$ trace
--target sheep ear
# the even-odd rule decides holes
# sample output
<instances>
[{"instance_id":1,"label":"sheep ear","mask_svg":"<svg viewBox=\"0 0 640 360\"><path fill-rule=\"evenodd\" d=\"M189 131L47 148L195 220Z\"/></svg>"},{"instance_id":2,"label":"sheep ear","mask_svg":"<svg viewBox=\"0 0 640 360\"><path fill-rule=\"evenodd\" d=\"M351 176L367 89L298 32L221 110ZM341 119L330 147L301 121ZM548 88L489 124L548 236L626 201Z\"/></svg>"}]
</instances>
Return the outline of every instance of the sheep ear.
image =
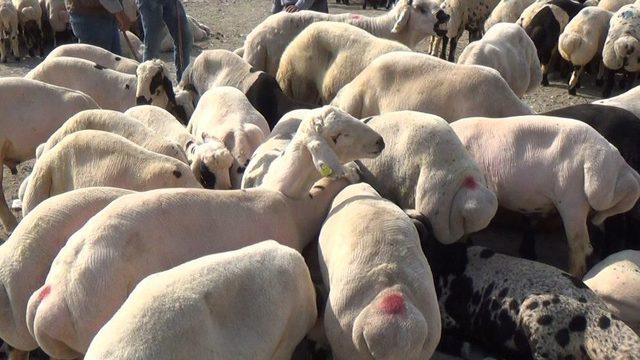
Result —
<instances>
[{"instance_id":1,"label":"sheep ear","mask_svg":"<svg viewBox=\"0 0 640 360\"><path fill-rule=\"evenodd\" d=\"M397 33L403 30L407 23L410 17L411 13L411 2L409 1L403 7L399 14L396 22L393 27L391 31L393 33Z\"/></svg>"},{"instance_id":2,"label":"sheep ear","mask_svg":"<svg viewBox=\"0 0 640 360\"><path fill-rule=\"evenodd\" d=\"M335 153L324 141L316 139L307 144L307 148L311 155L314 165L323 177L338 178L344 176L345 172L343 166Z\"/></svg>"}]
</instances>

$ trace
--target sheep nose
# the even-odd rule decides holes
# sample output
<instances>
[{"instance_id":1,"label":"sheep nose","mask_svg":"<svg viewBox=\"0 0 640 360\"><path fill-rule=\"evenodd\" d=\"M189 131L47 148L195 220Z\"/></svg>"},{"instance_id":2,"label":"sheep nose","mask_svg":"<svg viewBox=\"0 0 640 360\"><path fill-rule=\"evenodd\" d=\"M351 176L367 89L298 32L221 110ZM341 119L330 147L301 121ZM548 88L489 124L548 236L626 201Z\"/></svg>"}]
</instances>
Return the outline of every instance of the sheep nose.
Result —
<instances>
[{"instance_id":1,"label":"sheep nose","mask_svg":"<svg viewBox=\"0 0 640 360\"><path fill-rule=\"evenodd\" d=\"M200 163L199 168L200 176L203 187L207 189L215 189L216 181L216 177L207 167L204 163Z\"/></svg>"},{"instance_id":2,"label":"sheep nose","mask_svg":"<svg viewBox=\"0 0 640 360\"><path fill-rule=\"evenodd\" d=\"M385 147L385 143L382 137L380 137L376 142L376 145L378 150L377 152L379 153L383 151Z\"/></svg>"},{"instance_id":3,"label":"sheep nose","mask_svg":"<svg viewBox=\"0 0 640 360\"><path fill-rule=\"evenodd\" d=\"M442 10L439 10L436 14L436 19L441 22L447 22L450 18L451 17Z\"/></svg>"},{"instance_id":4,"label":"sheep nose","mask_svg":"<svg viewBox=\"0 0 640 360\"><path fill-rule=\"evenodd\" d=\"M138 96L136 99L136 104L139 105L143 105L150 104L151 102L151 100L146 98L147 97L142 96Z\"/></svg>"}]
</instances>

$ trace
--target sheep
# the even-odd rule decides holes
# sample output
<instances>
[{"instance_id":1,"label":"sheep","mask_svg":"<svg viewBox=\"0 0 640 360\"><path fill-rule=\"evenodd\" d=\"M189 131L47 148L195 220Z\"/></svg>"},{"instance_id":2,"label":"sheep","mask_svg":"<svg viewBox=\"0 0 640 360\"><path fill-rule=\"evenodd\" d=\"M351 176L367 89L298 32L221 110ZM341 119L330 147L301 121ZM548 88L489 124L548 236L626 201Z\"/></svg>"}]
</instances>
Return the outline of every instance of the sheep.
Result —
<instances>
[{"instance_id":1,"label":"sheep","mask_svg":"<svg viewBox=\"0 0 640 360\"><path fill-rule=\"evenodd\" d=\"M640 336L640 251L634 250L626 250L610 256L593 267L585 276L583 280L585 284L599 296L607 305L612 314L618 317L630 327Z\"/></svg>"},{"instance_id":2,"label":"sheep","mask_svg":"<svg viewBox=\"0 0 640 360\"><path fill-rule=\"evenodd\" d=\"M558 51L562 57L573 65L574 70L568 85L568 92L572 95L576 95L576 89L579 85L579 79L586 65L593 61L598 62L604 46L608 31L610 20L613 14L610 12L597 7L590 6L583 9L569 22L560 36L558 46Z\"/></svg>"},{"instance_id":3,"label":"sheep","mask_svg":"<svg viewBox=\"0 0 640 360\"><path fill-rule=\"evenodd\" d=\"M0 164L6 165L13 174L17 174L17 165L22 162L34 158L37 145L46 141L49 136L71 116L80 111L98 108L97 104L88 96L79 92L35 81L18 78L2 78L0 82L0 127L2 131L0 135ZM12 231L17 222L7 205L2 187L2 171L0 171L0 220L8 232Z\"/></svg>"},{"instance_id":4,"label":"sheep","mask_svg":"<svg viewBox=\"0 0 640 360\"><path fill-rule=\"evenodd\" d=\"M534 91L540 85L542 78L541 68L534 43L520 26L507 23L499 23L490 29L481 40L470 43L463 51L458 61L459 64L476 65L483 65L497 70L506 81L515 94L521 98L527 93Z\"/></svg>"},{"instance_id":5,"label":"sheep","mask_svg":"<svg viewBox=\"0 0 640 360\"><path fill-rule=\"evenodd\" d=\"M331 104L359 118L400 110L411 110L433 114L450 121L471 116L480 116L495 117L533 114L531 108L515 95L509 86L497 71L482 66L453 64L429 55L414 53L391 53L382 56L375 60L337 94Z\"/></svg>"},{"instance_id":6,"label":"sheep","mask_svg":"<svg viewBox=\"0 0 640 360\"><path fill-rule=\"evenodd\" d=\"M631 112L640 118L640 86L633 88L630 90L615 97L594 101L593 104L603 105L617 107L622 108Z\"/></svg>"},{"instance_id":7,"label":"sheep","mask_svg":"<svg viewBox=\"0 0 640 360\"><path fill-rule=\"evenodd\" d=\"M121 54L125 57L135 60L136 59L143 59L144 46L142 41L133 33L129 31L125 32L119 32L120 42L122 44L127 44L126 39L132 44L132 48L129 48L129 46L123 46ZM125 40L125 33L127 35Z\"/></svg>"},{"instance_id":8,"label":"sheep","mask_svg":"<svg viewBox=\"0 0 640 360\"><path fill-rule=\"evenodd\" d=\"M442 316L443 332L441 350L453 350L451 345L463 344L465 340L497 352L496 358L531 359L553 358L558 359L599 359L603 358L630 359L640 352L640 338L627 326L607 311L604 303L583 283L569 274L549 265L496 253L491 249L478 246L469 246L459 243L445 246L432 239L426 226L415 224L420 227L421 243L432 270Z\"/></svg>"},{"instance_id":9,"label":"sheep","mask_svg":"<svg viewBox=\"0 0 640 360\"><path fill-rule=\"evenodd\" d=\"M449 53L447 59L453 63L455 60L455 53L458 41L465 30L469 31L469 42L481 39L484 28L483 25L485 21L499 2L499 0L445 0L441 5L442 10L449 16L449 22L446 24L447 30L443 37L441 52L441 58L445 59L446 49L450 41Z\"/></svg>"},{"instance_id":10,"label":"sheep","mask_svg":"<svg viewBox=\"0 0 640 360\"><path fill-rule=\"evenodd\" d=\"M237 250L205 256L165 271L148 276L139 283L122 306L98 333L88 348L85 359L119 359L131 357L151 359L175 359L179 358L202 359L290 359L295 348L314 324L317 316L314 286L303 257L297 251L269 240Z\"/></svg>"},{"instance_id":11,"label":"sheep","mask_svg":"<svg viewBox=\"0 0 640 360\"><path fill-rule=\"evenodd\" d=\"M381 55L395 51L411 51L408 47L396 42L377 38L363 30L347 24L328 22L317 22L310 25L294 39L284 52L282 56L276 78L285 94L298 100L320 105L329 103L341 88L352 80L372 61Z\"/></svg>"},{"instance_id":12,"label":"sheep","mask_svg":"<svg viewBox=\"0 0 640 360\"><path fill-rule=\"evenodd\" d=\"M234 160L231 154L222 142L212 139L205 143L198 140L192 135L169 113L165 110L152 105L140 105L127 110L124 114L134 118L163 136L180 144L185 152L192 171L196 177L205 188L222 190L231 189L230 170Z\"/></svg>"},{"instance_id":13,"label":"sheep","mask_svg":"<svg viewBox=\"0 0 640 360\"><path fill-rule=\"evenodd\" d=\"M270 16L248 34L245 41L243 59L257 69L275 76L278 70L280 59L286 48L298 34L311 24L318 21L342 22L359 27L377 37L397 41L411 48L415 48L420 41L431 35L442 34L442 29L449 17L440 9L438 0L400 0L392 10L384 15L376 17L367 17L356 14L346 14L332 15L309 11L301 11L293 14L282 12Z\"/></svg>"},{"instance_id":14,"label":"sheep","mask_svg":"<svg viewBox=\"0 0 640 360\"><path fill-rule=\"evenodd\" d=\"M600 0L600 1L597 6L602 9L607 11L614 12L618 11L620 8L626 5L634 3L637 0Z\"/></svg>"},{"instance_id":15,"label":"sheep","mask_svg":"<svg viewBox=\"0 0 640 360\"><path fill-rule=\"evenodd\" d=\"M139 64L137 61L121 57L97 46L86 44L68 44L57 47L48 54L47 59L50 59L56 57L66 57L81 58L96 63L109 69L133 75L135 75Z\"/></svg>"},{"instance_id":16,"label":"sheep","mask_svg":"<svg viewBox=\"0 0 640 360\"><path fill-rule=\"evenodd\" d=\"M271 132L269 136L254 152L246 168L242 178L241 189L257 187L261 185L265 174L268 172L273 161L283 153L295 134L303 118L313 110L300 109L294 110L284 115Z\"/></svg>"},{"instance_id":17,"label":"sheep","mask_svg":"<svg viewBox=\"0 0 640 360\"><path fill-rule=\"evenodd\" d=\"M292 110L302 108L311 108L315 106L296 101L284 95L275 78L267 73L256 70L238 56L226 50L205 50L195 58L185 71L180 82L177 87L180 92L191 97L193 103L196 103L200 96L210 88L216 86L232 86L243 92L253 107L261 113L267 121L271 130L283 115Z\"/></svg>"},{"instance_id":18,"label":"sheep","mask_svg":"<svg viewBox=\"0 0 640 360\"><path fill-rule=\"evenodd\" d=\"M20 33L24 39L24 43L30 56L33 57L37 51L40 57L44 56L44 49L42 25L42 9L38 0L12 0L18 12L18 16Z\"/></svg>"},{"instance_id":19,"label":"sheep","mask_svg":"<svg viewBox=\"0 0 640 360\"><path fill-rule=\"evenodd\" d=\"M385 146L382 138L365 124L334 108L327 107L316 110L304 119L296 135L274 169L266 177L261 188L243 190L215 191L191 189L165 189L130 195L115 201L95 216L73 235L55 260L43 287L31 296L27 310L27 326L45 352L57 358L76 357L85 352L92 338L126 299L133 286L149 274L165 270L206 254L233 250L268 239L274 239L299 251L316 238L333 197L348 184L346 180L322 181L309 193L311 186L322 176L338 179L348 174L342 164L357 158L377 156ZM81 318L72 317L76 305L83 309ZM67 303L70 307L59 307L60 301ZM140 211L140 203L144 203L144 210Z\"/></svg>"},{"instance_id":20,"label":"sheep","mask_svg":"<svg viewBox=\"0 0 640 360\"><path fill-rule=\"evenodd\" d=\"M609 217L630 210L640 196L640 175L628 165L615 147L588 125L576 120L555 117L536 115L494 119L476 117L460 120L450 125L483 170L490 188L495 192L502 207L528 215L546 215L557 209L563 223L569 247L569 270L575 276L583 276L586 270L586 257L592 252L586 221L592 208L595 212L590 221L597 226Z\"/></svg>"},{"instance_id":21,"label":"sheep","mask_svg":"<svg viewBox=\"0 0 640 360\"><path fill-rule=\"evenodd\" d=\"M51 196L80 188L96 186L110 186L139 191L152 189L174 187L201 188L188 166L179 160L149 151L118 135L98 130L83 130L68 135L54 147L42 155L35 164L25 191L23 209L23 214L27 214L40 203Z\"/></svg>"},{"instance_id":22,"label":"sheep","mask_svg":"<svg viewBox=\"0 0 640 360\"><path fill-rule=\"evenodd\" d=\"M441 327L438 303L430 269L422 250L417 232L410 218L399 207L384 199L369 184L361 183L346 187L334 198L329 215L322 226L319 238L318 253L323 280L329 296L324 312L323 326L335 358L344 359L430 359L440 339Z\"/></svg>"},{"instance_id":23,"label":"sheep","mask_svg":"<svg viewBox=\"0 0 640 360\"><path fill-rule=\"evenodd\" d=\"M70 17L63 0L41 0L41 4L44 8L45 18L53 33L53 47L56 47L67 42L70 42L68 38L73 38L73 33L70 26Z\"/></svg>"},{"instance_id":24,"label":"sheep","mask_svg":"<svg viewBox=\"0 0 640 360\"><path fill-rule=\"evenodd\" d=\"M129 190L103 187L80 189L58 195L44 201L23 219L5 243L0 246L0 337L13 347L22 351L31 351L39 347L27 329L25 317L27 302L31 294L43 284L55 256L64 245L68 238L83 225L86 221L112 201L119 197L133 192Z\"/></svg>"},{"instance_id":25,"label":"sheep","mask_svg":"<svg viewBox=\"0 0 640 360\"><path fill-rule=\"evenodd\" d=\"M72 133L84 130L99 130L108 132L119 135L148 150L153 152L174 158L186 164L188 161L185 152L177 143L157 134L151 129L132 118L119 112L111 110L88 110L77 113L70 118L54 133L49 138L46 142L37 148L36 153L36 158L41 157L43 153L47 152L59 143L67 136Z\"/></svg>"},{"instance_id":26,"label":"sheep","mask_svg":"<svg viewBox=\"0 0 640 360\"><path fill-rule=\"evenodd\" d=\"M0 3L0 62L7 63L7 50L10 48L16 61L20 61L19 34L18 12L11 0L2 0Z\"/></svg>"},{"instance_id":27,"label":"sheep","mask_svg":"<svg viewBox=\"0 0 640 360\"><path fill-rule=\"evenodd\" d=\"M231 187L235 189L239 188L246 167L254 151L270 133L268 124L262 115L252 107L250 103L242 92L234 87L214 87L203 94L189 122L187 129L196 139L200 139L204 142L215 141L221 142L231 153L234 160L230 170Z\"/></svg>"},{"instance_id":28,"label":"sheep","mask_svg":"<svg viewBox=\"0 0 640 360\"><path fill-rule=\"evenodd\" d=\"M194 42L202 41L208 38L211 34L210 28L196 20L196 19L189 15L187 15L187 19L189 24L190 31L192 35ZM161 51L165 52L169 52L173 51L174 47L174 41L165 25L162 30L163 35L162 40L160 46Z\"/></svg>"},{"instance_id":29,"label":"sheep","mask_svg":"<svg viewBox=\"0 0 640 360\"><path fill-rule=\"evenodd\" d=\"M537 0L501 0L493 10L487 19L484 24L484 32L488 31L493 25L500 23L515 23L526 8L535 2Z\"/></svg>"},{"instance_id":30,"label":"sheep","mask_svg":"<svg viewBox=\"0 0 640 360\"><path fill-rule=\"evenodd\" d=\"M603 92L603 97L609 97L613 88L614 76L614 71L623 70L629 73L634 73L640 70L640 5L630 4L622 7L614 14L610 21L610 28L604 46L602 54L604 64L607 70L605 85Z\"/></svg>"}]
</instances>

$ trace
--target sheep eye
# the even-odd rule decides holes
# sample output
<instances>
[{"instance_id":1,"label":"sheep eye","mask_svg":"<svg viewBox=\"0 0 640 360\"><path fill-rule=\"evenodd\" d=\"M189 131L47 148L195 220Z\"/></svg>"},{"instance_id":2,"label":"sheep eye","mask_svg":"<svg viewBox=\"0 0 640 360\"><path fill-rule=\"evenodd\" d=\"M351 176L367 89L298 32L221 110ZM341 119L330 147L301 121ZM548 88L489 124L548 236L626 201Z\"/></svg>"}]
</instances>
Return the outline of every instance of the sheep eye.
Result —
<instances>
[{"instance_id":1,"label":"sheep eye","mask_svg":"<svg viewBox=\"0 0 640 360\"><path fill-rule=\"evenodd\" d=\"M337 143L338 138L342 135L341 134L337 134L337 135L331 137L332 140L336 145Z\"/></svg>"}]
</instances>

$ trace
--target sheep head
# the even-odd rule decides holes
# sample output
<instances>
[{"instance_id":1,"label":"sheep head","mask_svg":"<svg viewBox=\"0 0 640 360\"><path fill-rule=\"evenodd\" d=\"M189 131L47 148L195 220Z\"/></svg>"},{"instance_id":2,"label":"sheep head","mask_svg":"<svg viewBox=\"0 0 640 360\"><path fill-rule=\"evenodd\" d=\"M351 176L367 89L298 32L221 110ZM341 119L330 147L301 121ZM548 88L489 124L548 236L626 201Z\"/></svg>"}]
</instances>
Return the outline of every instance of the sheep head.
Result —
<instances>
[{"instance_id":1,"label":"sheep head","mask_svg":"<svg viewBox=\"0 0 640 360\"><path fill-rule=\"evenodd\" d=\"M231 189L230 173L230 169L234 161L233 157L224 144L215 138L208 138L206 143L198 144L192 142L187 145L187 154L192 172L199 181L205 188L222 190Z\"/></svg>"},{"instance_id":2,"label":"sheep head","mask_svg":"<svg viewBox=\"0 0 640 360\"><path fill-rule=\"evenodd\" d=\"M399 33L407 31L414 33L417 41L418 42L427 36L436 34L440 36L443 35L441 27L447 23L449 17L444 11L440 9L438 2L433 0L402 0L395 6L394 11L396 15L396 21L392 29L392 33Z\"/></svg>"},{"instance_id":3,"label":"sheep head","mask_svg":"<svg viewBox=\"0 0 640 360\"><path fill-rule=\"evenodd\" d=\"M137 105L143 105L147 104L157 106L165 109L175 116L184 124L188 121L186 114L182 108L177 105L172 83L168 75L169 71L165 63L158 59L142 62L138 67L136 72L137 76L136 101Z\"/></svg>"}]
</instances>

